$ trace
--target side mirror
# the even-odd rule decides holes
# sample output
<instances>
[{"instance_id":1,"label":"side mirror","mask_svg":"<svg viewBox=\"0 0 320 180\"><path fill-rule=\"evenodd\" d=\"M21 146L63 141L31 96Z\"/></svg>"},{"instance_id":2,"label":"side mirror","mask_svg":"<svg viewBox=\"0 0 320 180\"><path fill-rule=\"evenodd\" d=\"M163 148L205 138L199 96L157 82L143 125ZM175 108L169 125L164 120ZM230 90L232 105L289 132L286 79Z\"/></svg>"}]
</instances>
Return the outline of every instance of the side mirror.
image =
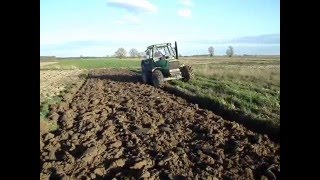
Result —
<instances>
[{"instance_id":1,"label":"side mirror","mask_svg":"<svg viewBox=\"0 0 320 180\"><path fill-rule=\"evenodd\" d=\"M146 55L149 55L150 51L148 51L147 50Z\"/></svg>"}]
</instances>

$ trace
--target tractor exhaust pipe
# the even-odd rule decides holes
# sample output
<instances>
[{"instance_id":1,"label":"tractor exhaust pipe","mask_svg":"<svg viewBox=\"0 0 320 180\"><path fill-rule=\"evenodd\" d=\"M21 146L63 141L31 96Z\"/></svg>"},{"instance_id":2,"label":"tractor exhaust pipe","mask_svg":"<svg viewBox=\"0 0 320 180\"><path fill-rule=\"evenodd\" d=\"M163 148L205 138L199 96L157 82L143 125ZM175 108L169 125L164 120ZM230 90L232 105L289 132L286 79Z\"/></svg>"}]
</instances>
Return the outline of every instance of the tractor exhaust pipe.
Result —
<instances>
[{"instance_id":1,"label":"tractor exhaust pipe","mask_svg":"<svg viewBox=\"0 0 320 180\"><path fill-rule=\"evenodd\" d=\"M178 53L177 42L175 40L175 47L176 59L178 59Z\"/></svg>"}]
</instances>

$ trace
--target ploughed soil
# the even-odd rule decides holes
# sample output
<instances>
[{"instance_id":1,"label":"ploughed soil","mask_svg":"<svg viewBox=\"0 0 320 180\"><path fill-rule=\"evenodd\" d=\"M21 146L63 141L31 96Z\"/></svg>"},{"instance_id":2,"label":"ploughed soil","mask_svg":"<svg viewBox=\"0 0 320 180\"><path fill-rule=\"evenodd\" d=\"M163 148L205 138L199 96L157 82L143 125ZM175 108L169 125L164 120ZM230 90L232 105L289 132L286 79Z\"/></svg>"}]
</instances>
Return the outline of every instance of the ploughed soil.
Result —
<instances>
[{"instance_id":1,"label":"ploughed soil","mask_svg":"<svg viewBox=\"0 0 320 180\"><path fill-rule=\"evenodd\" d=\"M273 179L280 178L280 145L271 141L268 136L255 133L247 129L238 123L227 121L207 110L199 108L197 104L191 104L181 98L149 85L141 83L140 77L133 72L126 70L101 70L93 70L84 84L70 101L51 106L50 121L57 121L60 127L57 131L49 133L40 133L40 179L179 179Z\"/></svg>"}]
</instances>

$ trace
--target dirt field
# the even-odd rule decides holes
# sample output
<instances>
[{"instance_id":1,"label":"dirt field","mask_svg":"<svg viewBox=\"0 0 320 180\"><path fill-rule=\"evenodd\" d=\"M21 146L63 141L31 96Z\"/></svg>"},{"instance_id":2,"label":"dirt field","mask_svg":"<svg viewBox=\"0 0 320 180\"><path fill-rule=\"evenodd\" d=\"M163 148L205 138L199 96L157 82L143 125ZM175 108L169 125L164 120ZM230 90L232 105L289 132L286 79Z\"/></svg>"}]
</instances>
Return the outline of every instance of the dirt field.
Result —
<instances>
[{"instance_id":1,"label":"dirt field","mask_svg":"<svg viewBox=\"0 0 320 180\"><path fill-rule=\"evenodd\" d=\"M40 171L41 179L55 178L72 179L137 179L263 179L274 179L279 178L280 170L280 145L270 141L268 137L251 132L239 124L224 120L210 111L198 108L197 105L191 104L180 98L148 85L140 84L140 77L129 71L123 70L95 70L69 104L64 102L56 106L51 107L51 121L58 121L60 128L52 133L41 134L40 141Z\"/></svg>"},{"instance_id":2,"label":"dirt field","mask_svg":"<svg viewBox=\"0 0 320 180\"><path fill-rule=\"evenodd\" d=\"M55 64L59 62L40 62L40 67L42 67L48 65Z\"/></svg>"},{"instance_id":3,"label":"dirt field","mask_svg":"<svg viewBox=\"0 0 320 180\"><path fill-rule=\"evenodd\" d=\"M59 95L59 93L65 89L67 84L71 84L78 81L79 80L79 76L82 72L82 70L48 70L44 71L40 71L40 103L54 96Z\"/></svg>"}]
</instances>

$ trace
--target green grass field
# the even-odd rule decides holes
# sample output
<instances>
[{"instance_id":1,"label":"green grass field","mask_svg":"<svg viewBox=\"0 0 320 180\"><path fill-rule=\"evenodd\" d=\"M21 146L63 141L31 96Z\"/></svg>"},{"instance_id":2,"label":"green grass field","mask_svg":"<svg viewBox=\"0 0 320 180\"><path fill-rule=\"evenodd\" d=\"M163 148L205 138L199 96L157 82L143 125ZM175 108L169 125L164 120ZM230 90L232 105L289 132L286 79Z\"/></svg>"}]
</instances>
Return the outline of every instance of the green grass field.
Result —
<instances>
[{"instance_id":1,"label":"green grass field","mask_svg":"<svg viewBox=\"0 0 320 180\"><path fill-rule=\"evenodd\" d=\"M252 119L266 123L278 128L280 127L280 57L277 56L267 57L239 57L229 58L225 57L205 58L201 57L195 58L181 58L182 63L191 65L193 67L196 77L193 81L187 83L179 80L175 80L170 82L175 88L181 90L212 103L213 106L218 106L230 111L234 111L252 118ZM99 60L95 59L81 60L62 60L55 64L44 66L41 70L52 69L72 69L77 68L84 69L107 68L124 68L135 69L136 72L139 72L140 66L140 59L126 59L102 58Z\"/></svg>"},{"instance_id":2,"label":"green grass field","mask_svg":"<svg viewBox=\"0 0 320 180\"><path fill-rule=\"evenodd\" d=\"M187 83L180 81L172 81L172 84L181 89L209 101L218 106L222 107L227 110L238 112L258 121L266 121L264 122L278 128L280 127L280 58L272 58L268 59L258 58L253 58L247 59L243 58L233 59L226 58L224 59L209 59L193 61L189 59L183 62L193 66L196 77L195 80L189 83Z\"/></svg>"},{"instance_id":3,"label":"green grass field","mask_svg":"<svg viewBox=\"0 0 320 180\"><path fill-rule=\"evenodd\" d=\"M265 120L275 125L279 125L280 121L280 87L272 85L264 85L259 82L258 83L242 81L232 79L228 79L210 78L203 76L197 76L195 80L189 83L187 83L180 81L173 81L172 84L178 87L190 92L195 95L210 100L212 103L223 106L228 110L234 110L238 112L241 112L255 119L260 120Z\"/></svg>"},{"instance_id":4,"label":"green grass field","mask_svg":"<svg viewBox=\"0 0 320 180\"><path fill-rule=\"evenodd\" d=\"M75 68L81 69L85 69L106 68L139 68L140 66L140 60L136 58L130 58L132 59L126 58L126 59L106 58L102 58L100 59L90 59L80 60L82 59L77 60L73 59L67 60L63 60L57 61L58 63L41 67L41 70L60 69L77 69Z\"/></svg>"}]
</instances>

